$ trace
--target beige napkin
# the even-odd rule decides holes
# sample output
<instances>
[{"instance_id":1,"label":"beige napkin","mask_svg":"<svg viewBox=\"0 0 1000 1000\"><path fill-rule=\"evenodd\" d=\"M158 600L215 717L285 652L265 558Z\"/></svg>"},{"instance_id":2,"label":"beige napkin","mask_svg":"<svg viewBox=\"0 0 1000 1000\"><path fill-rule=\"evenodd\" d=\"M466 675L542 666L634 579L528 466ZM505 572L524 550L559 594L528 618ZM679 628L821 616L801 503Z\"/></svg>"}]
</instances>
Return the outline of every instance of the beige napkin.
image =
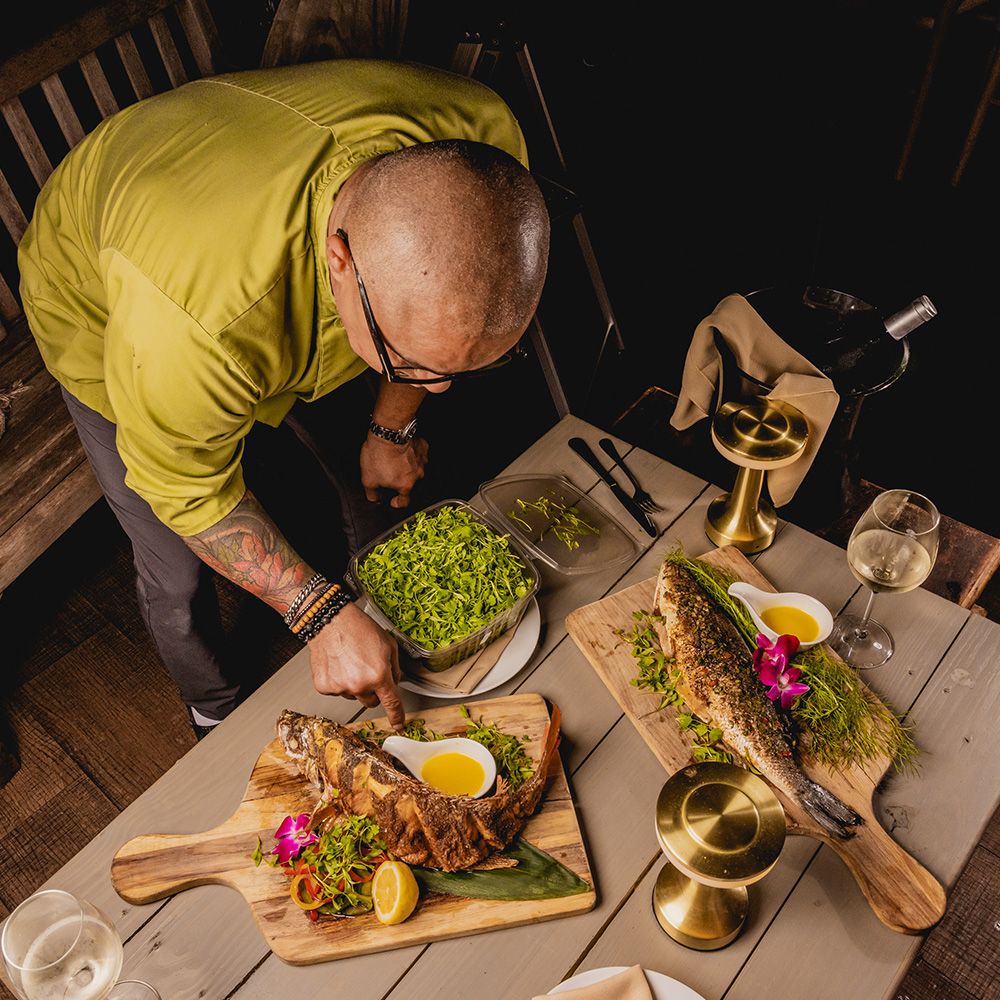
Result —
<instances>
[{"instance_id":1,"label":"beige napkin","mask_svg":"<svg viewBox=\"0 0 1000 1000\"><path fill-rule=\"evenodd\" d=\"M670 422L675 429L683 430L714 413L717 385L721 370L721 360L713 338L713 327L729 347L740 370L774 387L767 398L784 400L802 412L809 425L809 438L802 456L790 465L768 472L768 491L776 507L791 501L817 453L840 401L832 381L809 361L792 348L771 329L743 296L732 294L723 299L696 327L686 358L678 400Z\"/></svg>"},{"instance_id":2,"label":"beige napkin","mask_svg":"<svg viewBox=\"0 0 1000 1000\"><path fill-rule=\"evenodd\" d=\"M652 994L640 965L635 965L625 971L590 985L566 991L559 994L560 1000L652 1000ZM546 996L536 996L532 1000L546 1000Z\"/></svg>"},{"instance_id":3,"label":"beige napkin","mask_svg":"<svg viewBox=\"0 0 1000 1000\"><path fill-rule=\"evenodd\" d=\"M407 672L422 683L465 694L471 693L494 666L516 631L516 627L509 629L492 642L475 653L442 671L433 672L417 663L409 665Z\"/></svg>"}]
</instances>

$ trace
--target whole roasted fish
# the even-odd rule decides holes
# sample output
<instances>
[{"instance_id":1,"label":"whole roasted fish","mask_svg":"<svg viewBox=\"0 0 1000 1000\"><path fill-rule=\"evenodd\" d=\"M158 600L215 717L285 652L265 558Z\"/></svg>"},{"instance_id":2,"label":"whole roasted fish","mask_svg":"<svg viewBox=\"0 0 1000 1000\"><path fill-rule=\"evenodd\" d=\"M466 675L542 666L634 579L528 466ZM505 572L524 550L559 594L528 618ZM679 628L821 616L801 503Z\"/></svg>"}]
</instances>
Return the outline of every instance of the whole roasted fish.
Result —
<instances>
[{"instance_id":1,"label":"whole roasted fish","mask_svg":"<svg viewBox=\"0 0 1000 1000\"><path fill-rule=\"evenodd\" d=\"M392 854L404 862L451 871L466 869L480 862L491 853L507 847L539 805L558 746L560 713L554 705L534 775L513 791L498 777L496 795L478 798L445 794L400 769L391 756L346 728L330 720L284 710L277 720L277 732L284 749L305 776L321 789L331 808L342 813L370 816L379 824L381 837Z\"/></svg>"},{"instance_id":2,"label":"whole roasted fish","mask_svg":"<svg viewBox=\"0 0 1000 1000\"><path fill-rule=\"evenodd\" d=\"M656 610L664 619L656 624L664 654L674 657L681 674L677 689L691 708L722 730L724 743L751 762L769 781L806 810L828 832L844 839L852 837L862 818L828 790L812 780L797 766L772 702L767 699L753 669L752 656L735 626L684 567L668 560L661 567L654 600Z\"/></svg>"}]
</instances>

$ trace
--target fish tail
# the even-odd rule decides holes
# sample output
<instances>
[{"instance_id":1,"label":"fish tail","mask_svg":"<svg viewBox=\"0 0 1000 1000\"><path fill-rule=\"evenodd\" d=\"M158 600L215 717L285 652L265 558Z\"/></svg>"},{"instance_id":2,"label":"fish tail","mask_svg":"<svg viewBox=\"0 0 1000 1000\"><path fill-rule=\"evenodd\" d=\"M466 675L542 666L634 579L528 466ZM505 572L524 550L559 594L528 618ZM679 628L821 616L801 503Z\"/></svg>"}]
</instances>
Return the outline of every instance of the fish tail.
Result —
<instances>
[{"instance_id":1,"label":"fish tail","mask_svg":"<svg viewBox=\"0 0 1000 1000\"><path fill-rule=\"evenodd\" d=\"M553 704L552 710L543 741L543 746L539 770L547 773L560 741L561 712L557 704Z\"/></svg>"},{"instance_id":2,"label":"fish tail","mask_svg":"<svg viewBox=\"0 0 1000 1000\"><path fill-rule=\"evenodd\" d=\"M827 789L803 775L797 789L797 799L823 829L842 839L849 839L855 835L855 828L863 823L863 818Z\"/></svg>"},{"instance_id":3,"label":"fish tail","mask_svg":"<svg viewBox=\"0 0 1000 1000\"><path fill-rule=\"evenodd\" d=\"M560 741L561 710L554 703L542 741L541 754L533 776L511 793L501 775L497 780L497 794L505 793L513 799L532 798L539 787L545 784Z\"/></svg>"}]
</instances>

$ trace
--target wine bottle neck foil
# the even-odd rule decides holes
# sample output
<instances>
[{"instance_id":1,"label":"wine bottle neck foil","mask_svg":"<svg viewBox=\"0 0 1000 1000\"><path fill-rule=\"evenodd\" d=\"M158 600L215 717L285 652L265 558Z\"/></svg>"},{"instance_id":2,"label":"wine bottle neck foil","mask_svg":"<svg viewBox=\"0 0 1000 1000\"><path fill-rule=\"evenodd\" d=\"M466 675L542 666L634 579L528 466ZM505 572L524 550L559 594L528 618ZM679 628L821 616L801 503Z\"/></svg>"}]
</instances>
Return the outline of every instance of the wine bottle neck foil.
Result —
<instances>
[{"instance_id":1,"label":"wine bottle neck foil","mask_svg":"<svg viewBox=\"0 0 1000 1000\"><path fill-rule=\"evenodd\" d=\"M937 309L927 296L923 295L913 301L910 305L889 317L884 322L887 331L896 340L901 339L913 330L934 317L937 313Z\"/></svg>"}]
</instances>

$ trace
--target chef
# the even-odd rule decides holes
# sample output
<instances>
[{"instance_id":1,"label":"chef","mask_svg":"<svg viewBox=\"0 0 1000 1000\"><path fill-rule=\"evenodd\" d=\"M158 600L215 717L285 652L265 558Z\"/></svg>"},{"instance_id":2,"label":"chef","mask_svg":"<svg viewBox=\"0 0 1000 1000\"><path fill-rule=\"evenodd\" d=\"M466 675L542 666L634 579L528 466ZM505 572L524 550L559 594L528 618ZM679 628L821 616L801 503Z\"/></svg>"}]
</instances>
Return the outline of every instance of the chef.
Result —
<instances>
[{"instance_id":1,"label":"chef","mask_svg":"<svg viewBox=\"0 0 1000 1000\"><path fill-rule=\"evenodd\" d=\"M133 545L140 611L201 737L236 707L241 689L226 655L211 573L218 572L267 603L308 646L313 683L319 692L382 705L394 727L403 723L397 644L353 604L348 587L298 556L244 480L241 462L247 435L256 422L278 427L296 402L317 401L369 368L381 374L360 456L356 502L347 489L341 498L350 551L367 541L365 506L389 490L393 508L404 508L427 463L428 443L415 435L417 410L426 395L511 360L538 303L547 266L549 226L544 200L529 173L523 136L510 110L492 90L465 77L417 65L366 60L338 60L208 77L138 103L107 119L65 157L43 188L18 252L25 312L47 368L58 381L103 492ZM303 520L321 514L287 482Z\"/></svg>"}]
</instances>

